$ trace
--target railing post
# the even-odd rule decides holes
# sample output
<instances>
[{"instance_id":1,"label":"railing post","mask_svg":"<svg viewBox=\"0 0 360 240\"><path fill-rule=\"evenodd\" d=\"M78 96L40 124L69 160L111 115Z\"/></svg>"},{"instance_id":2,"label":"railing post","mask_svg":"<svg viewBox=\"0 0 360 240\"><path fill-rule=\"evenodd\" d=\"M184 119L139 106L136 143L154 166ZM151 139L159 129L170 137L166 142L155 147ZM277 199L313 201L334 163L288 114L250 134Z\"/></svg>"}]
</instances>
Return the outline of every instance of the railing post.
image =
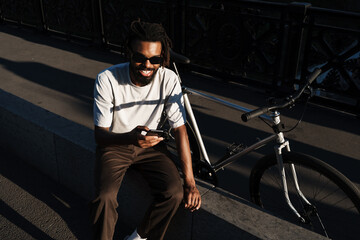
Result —
<instances>
[{"instance_id":1,"label":"railing post","mask_svg":"<svg viewBox=\"0 0 360 240\"><path fill-rule=\"evenodd\" d=\"M93 43L97 45L101 45L105 44L104 35L103 25L102 12L101 0L92 0L91 3L92 10L93 30Z\"/></svg>"},{"instance_id":2,"label":"railing post","mask_svg":"<svg viewBox=\"0 0 360 240\"><path fill-rule=\"evenodd\" d=\"M40 13L41 31L46 32L48 29L46 22L44 8L43 4L43 0L39 0L39 6L40 10L39 8Z\"/></svg>"},{"instance_id":3,"label":"railing post","mask_svg":"<svg viewBox=\"0 0 360 240\"><path fill-rule=\"evenodd\" d=\"M304 58L303 51L304 51L307 39L307 28L308 18L307 11L309 7L311 7L310 3L293 2L288 4L289 37L287 40L288 44L287 48L288 54L288 67L286 76L287 76L285 80L288 80L290 85L292 85L294 80L299 81L301 77L301 71Z\"/></svg>"},{"instance_id":4,"label":"railing post","mask_svg":"<svg viewBox=\"0 0 360 240\"><path fill-rule=\"evenodd\" d=\"M282 14L281 22L282 30L279 50L278 55L279 62L276 77L273 82L273 86L276 88L277 86L281 86L284 80L285 75L288 62L287 58L288 54L287 55L288 50L289 40L289 30L290 28L289 23L286 19L287 16L283 16L288 14Z\"/></svg>"},{"instance_id":5,"label":"railing post","mask_svg":"<svg viewBox=\"0 0 360 240\"><path fill-rule=\"evenodd\" d=\"M178 51L182 53L183 54L185 54L186 48L186 41L187 21L187 11L188 1L186 0L179 0L178 3L178 19L176 22L177 26L179 30L179 34L177 35L178 41Z\"/></svg>"}]
</instances>

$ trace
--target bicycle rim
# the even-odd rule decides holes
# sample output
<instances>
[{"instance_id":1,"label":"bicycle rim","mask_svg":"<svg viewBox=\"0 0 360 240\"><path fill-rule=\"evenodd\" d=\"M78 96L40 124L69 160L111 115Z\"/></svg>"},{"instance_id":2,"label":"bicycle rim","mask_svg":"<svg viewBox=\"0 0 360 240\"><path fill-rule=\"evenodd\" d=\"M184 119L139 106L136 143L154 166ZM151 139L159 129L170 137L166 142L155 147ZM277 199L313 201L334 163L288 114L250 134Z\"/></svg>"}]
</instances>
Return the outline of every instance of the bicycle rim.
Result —
<instances>
[{"instance_id":1,"label":"bicycle rim","mask_svg":"<svg viewBox=\"0 0 360 240\"><path fill-rule=\"evenodd\" d=\"M306 155L294 153L286 153L282 155L286 174L290 200L299 213L307 219L309 223L301 223L294 213L290 210L285 201L280 177L275 155L269 155L260 160L254 168L251 174L250 181L250 193L253 202L279 217L293 223L333 239L358 239L360 232L360 195L358 189L343 175L335 169L327 164L315 158ZM316 208L317 214L306 209L304 202L298 195L296 191L290 168L292 162L295 166L300 188L305 196Z\"/></svg>"}]
</instances>

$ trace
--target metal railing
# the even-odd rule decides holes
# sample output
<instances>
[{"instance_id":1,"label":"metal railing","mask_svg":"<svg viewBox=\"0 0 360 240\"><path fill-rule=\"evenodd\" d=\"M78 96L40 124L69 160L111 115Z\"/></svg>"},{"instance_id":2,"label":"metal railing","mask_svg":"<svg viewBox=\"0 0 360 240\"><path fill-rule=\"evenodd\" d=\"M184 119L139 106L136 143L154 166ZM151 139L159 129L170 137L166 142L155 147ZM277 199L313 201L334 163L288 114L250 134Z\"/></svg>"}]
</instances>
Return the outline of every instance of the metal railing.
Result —
<instances>
[{"instance_id":1,"label":"metal railing","mask_svg":"<svg viewBox=\"0 0 360 240\"><path fill-rule=\"evenodd\" d=\"M246 0L238 1L220 1L160 0L156 1L94 0L89 1L79 0L3 0L0 4L0 17L3 22L11 22L32 27L40 30L60 34L67 38L78 38L109 48L114 48L124 53L124 44L130 22L137 18L162 23L173 41L175 50L187 55L192 61L192 69L200 72L250 84L273 90L281 88L292 88L303 81L309 72L316 67L321 66L326 70L316 81L317 95L353 106L360 112L360 13L339 11L314 7L307 3L278 3Z\"/></svg>"}]
</instances>

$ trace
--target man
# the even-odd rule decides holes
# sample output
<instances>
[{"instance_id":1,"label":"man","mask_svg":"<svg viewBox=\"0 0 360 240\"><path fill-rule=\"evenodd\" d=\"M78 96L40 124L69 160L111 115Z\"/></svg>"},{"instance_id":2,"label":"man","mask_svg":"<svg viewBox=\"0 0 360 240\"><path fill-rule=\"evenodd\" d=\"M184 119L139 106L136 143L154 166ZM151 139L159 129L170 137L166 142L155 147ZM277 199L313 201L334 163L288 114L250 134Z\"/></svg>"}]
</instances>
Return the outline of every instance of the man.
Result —
<instances>
[{"instance_id":1,"label":"man","mask_svg":"<svg viewBox=\"0 0 360 240\"><path fill-rule=\"evenodd\" d=\"M96 188L96 196L92 203L92 221L95 239L112 239L117 218L117 194L126 170L131 166L138 170L149 184L154 200L137 229L126 239L163 239L170 221L182 200L186 207L192 211L199 209L201 204L201 197L196 187L192 169L191 157L185 124L186 120L180 84L175 73L164 67L169 65L171 42L162 26L157 24L135 21L131 25L127 46L130 59L129 63L118 64L105 70L98 75L95 85L94 94L94 110L95 138L98 145L95 170ZM168 156L162 137L145 135L151 129L157 129L164 108L168 117L169 123L173 129L179 155L182 165L183 177L183 184L175 166Z\"/></svg>"}]
</instances>

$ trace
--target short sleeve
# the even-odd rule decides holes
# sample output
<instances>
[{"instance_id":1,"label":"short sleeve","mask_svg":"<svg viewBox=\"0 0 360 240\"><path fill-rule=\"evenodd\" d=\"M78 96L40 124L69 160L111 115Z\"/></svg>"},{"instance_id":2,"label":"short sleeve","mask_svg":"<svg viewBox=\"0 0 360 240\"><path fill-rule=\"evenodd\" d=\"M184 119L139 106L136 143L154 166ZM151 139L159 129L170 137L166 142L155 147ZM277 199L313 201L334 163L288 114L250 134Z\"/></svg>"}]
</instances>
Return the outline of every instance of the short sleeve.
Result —
<instances>
[{"instance_id":1,"label":"short sleeve","mask_svg":"<svg viewBox=\"0 0 360 240\"><path fill-rule=\"evenodd\" d=\"M110 127L112 123L113 110L114 106L113 102L113 93L110 81L104 72L101 72L97 77L94 88L94 104L93 108L94 122L95 125L101 127Z\"/></svg>"},{"instance_id":2,"label":"short sleeve","mask_svg":"<svg viewBox=\"0 0 360 240\"><path fill-rule=\"evenodd\" d=\"M175 74L176 77L174 77L168 99L166 105L166 110L168 117L168 121L170 125L172 128L176 128L181 126L185 124L186 120L186 117L184 105L184 97L183 97L180 83Z\"/></svg>"}]
</instances>

